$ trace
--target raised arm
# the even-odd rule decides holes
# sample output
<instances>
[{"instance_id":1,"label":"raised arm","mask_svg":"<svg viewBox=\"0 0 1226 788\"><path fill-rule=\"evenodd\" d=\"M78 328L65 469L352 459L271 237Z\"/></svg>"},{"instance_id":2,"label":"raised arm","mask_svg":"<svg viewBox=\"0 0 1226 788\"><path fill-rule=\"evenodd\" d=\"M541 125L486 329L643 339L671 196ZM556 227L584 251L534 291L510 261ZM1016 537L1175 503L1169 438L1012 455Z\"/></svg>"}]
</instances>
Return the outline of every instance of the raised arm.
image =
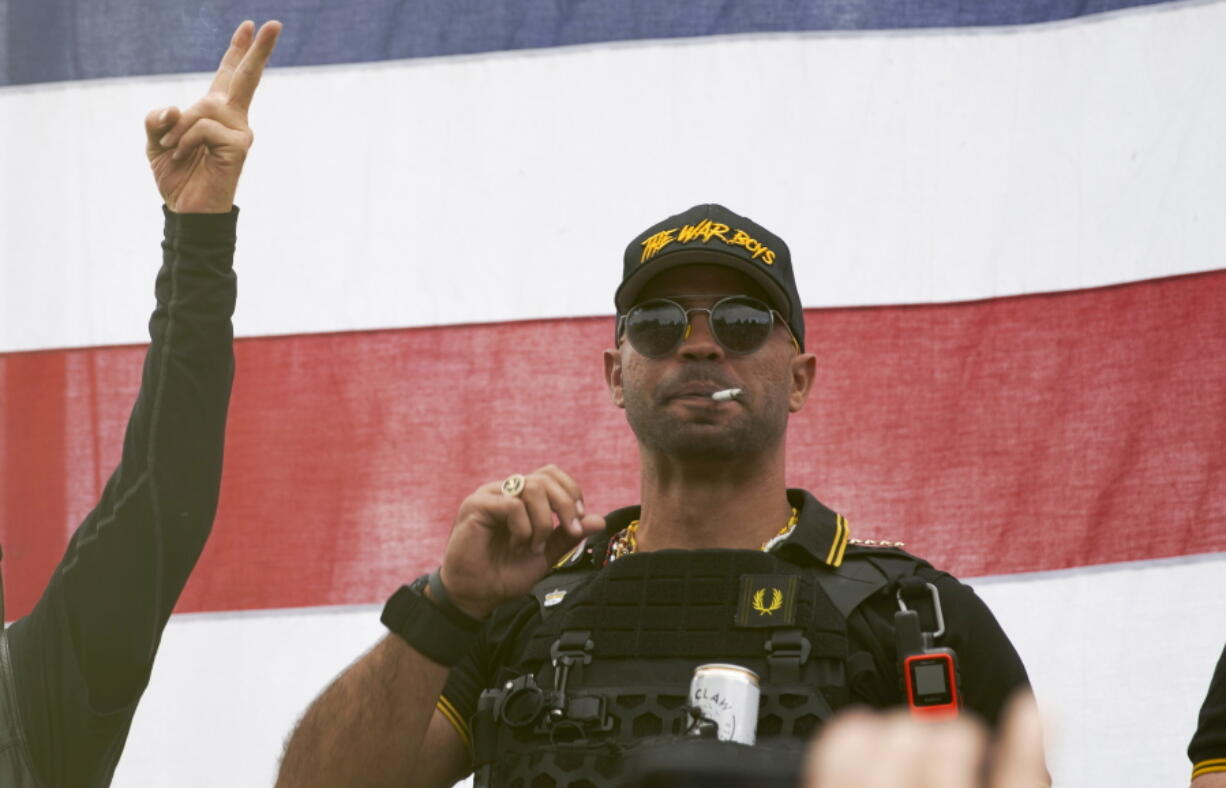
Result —
<instances>
[{"instance_id":1,"label":"raised arm","mask_svg":"<svg viewBox=\"0 0 1226 788\"><path fill-rule=\"evenodd\" d=\"M253 37L253 24L245 22L236 32L210 95L182 114L173 109L152 112L146 119L147 151L166 208L162 263L155 285L156 306L149 323L150 339L139 392L126 430L120 464L107 483L98 504L75 531L40 600L30 614L15 624L9 637L16 691L33 767L46 786L106 784L113 772L137 703L147 682L163 629L211 529L218 502L225 426L233 373L232 316L236 295L233 261L236 214L232 201L250 137L245 110L280 28L272 22ZM182 128L178 160L161 138ZM221 91L230 103L217 103Z\"/></svg>"},{"instance_id":2,"label":"raised arm","mask_svg":"<svg viewBox=\"0 0 1226 788\"><path fill-rule=\"evenodd\" d=\"M468 753L453 725L435 708L448 674L446 649L434 649L428 631L411 636L413 644L392 633L338 677L313 703L288 742L277 785L286 787L353 785L420 786L447 786L469 772ZM445 551L440 577L454 604L470 618L481 621L502 603L525 595L583 536L603 529L603 517L584 513L581 488L565 473L550 465L525 478L520 492L508 493L498 481L483 486L462 503Z\"/></svg>"}]
</instances>

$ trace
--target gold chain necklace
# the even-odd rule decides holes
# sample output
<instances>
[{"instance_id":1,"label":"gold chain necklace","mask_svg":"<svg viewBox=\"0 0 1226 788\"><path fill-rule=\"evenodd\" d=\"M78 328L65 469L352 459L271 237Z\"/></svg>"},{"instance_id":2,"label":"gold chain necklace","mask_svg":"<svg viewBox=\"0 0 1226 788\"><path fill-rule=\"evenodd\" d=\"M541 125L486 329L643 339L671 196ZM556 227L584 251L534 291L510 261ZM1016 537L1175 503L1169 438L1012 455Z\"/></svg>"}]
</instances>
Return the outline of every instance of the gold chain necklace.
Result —
<instances>
[{"instance_id":1,"label":"gold chain necklace","mask_svg":"<svg viewBox=\"0 0 1226 788\"><path fill-rule=\"evenodd\" d=\"M606 564L625 556L637 552L636 532L641 520L635 519L611 538L609 544ZM759 549L765 552L790 534L796 527L798 520L798 510L793 506L788 522L775 535L763 542Z\"/></svg>"}]
</instances>

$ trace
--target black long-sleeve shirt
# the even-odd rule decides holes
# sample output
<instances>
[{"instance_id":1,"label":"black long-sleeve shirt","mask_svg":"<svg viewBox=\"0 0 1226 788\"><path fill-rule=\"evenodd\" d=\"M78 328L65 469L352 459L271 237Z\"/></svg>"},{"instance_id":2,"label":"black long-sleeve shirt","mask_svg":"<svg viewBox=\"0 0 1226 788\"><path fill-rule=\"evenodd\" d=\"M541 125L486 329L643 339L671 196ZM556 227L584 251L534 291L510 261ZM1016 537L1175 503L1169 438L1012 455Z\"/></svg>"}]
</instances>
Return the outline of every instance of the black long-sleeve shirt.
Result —
<instances>
[{"instance_id":1,"label":"black long-sleeve shirt","mask_svg":"<svg viewBox=\"0 0 1226 788\"><path fill-rule=\"evenodd\" d=\"M77 529L37 605L8 631L16 696L33 769L45 788L109 786L138 702L146 686L164 627L209 535L218 503L226 418L234 369L232 320L237 286L232 266L238 208L225 215L179 215L166 210L162 265L155 286L157 304L149 323L151 343L144 364L140 390L127 427L121 459L96 506Z\"/></svg>"}]
</instances>

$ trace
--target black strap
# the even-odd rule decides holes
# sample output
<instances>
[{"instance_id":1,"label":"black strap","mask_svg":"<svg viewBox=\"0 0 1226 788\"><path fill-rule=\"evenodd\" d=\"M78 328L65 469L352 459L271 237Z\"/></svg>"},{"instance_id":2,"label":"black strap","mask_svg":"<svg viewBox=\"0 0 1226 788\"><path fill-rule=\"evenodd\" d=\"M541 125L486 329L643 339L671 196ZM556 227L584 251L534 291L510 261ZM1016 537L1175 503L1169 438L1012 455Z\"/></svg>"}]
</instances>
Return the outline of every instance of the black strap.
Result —
<instances>
[{"instance_id":1,"label":"black strap","mask_svg":"<svg viewBox=\"0 0 1226 788\"><path fill-rule=\"evenodd\" d=\"M434 662L446 666L456 665L476 644L481 623L470 618L466 621L450 616L434 603L422 595L428 578L423 576L410 585L401 586L388 600L381 615L381 622L416 650Z\"/></svg>"},{"instance_id":2,"label":"black strap","mask_svg":"<svg viewBox=\"0 0 1226 788\"><path fill-rule=\"evenodd\" d=\"M582 682L582 666L591 664L594 647L590 632L585 630L568 630L563 632L550 649L551 662L554 669L554 690L564 695L569 681Z\"/></svg>"},{"instance_id":3,"label":"black strap","mask_svg":"<svg viewBox=\"0 0 1226 788\"><path fill-rule=\"evenodd\" d=\"M475 773L474 777L477 785L488 784L488 768L484 768L486 782L480 782L482 769L495 761L497 750L497 737L498 727L495 710L505 691L502 687L485 690L479 697L476 712L470 720L473 765Z\"/></svg>"},{"instance_id":4,"label":"black strap","mask_svg":"<svg viewBox=\"0 0 1226 788\"><path fill-rule=\"evenodd\" d=\"M919 617L920 630L925 633L935 633L938 628L938 620L933 602L933 596L927 580L913 575L897 579L898 590L908 609L915 611Z\"/></svg>"},{"instance_id":5,"label":"black strap","mask_svg":"<svg viewBox=\"0 0 1226 788\"><path fill-rule=\"evenodd\" d=\"M774 630L765 645L770 676L769 681L771 685L793 686L801 683L801 667L808 661L811 651L811 644L803 635L801 629L788 629L786 630Z\"/></svg>"},{"instance_id":6,"label":"black strap","mask_svg":"<svg viewBox=\"0 0 1226 788\"><path fill-rule=\"evenodd\" d=\"M844 562L836 571L817 571L818 582L840 612L846 619L865 600L907 578L914 578L918 570L925 567L932 568L927 562L896 549L876 551L870 554L850 552L846 555Z\"/></svg>"},{"instance_id":7,"label":"black strap","mask_svg":"<svg viewBox=\"0 0 1226 788\"><path fill-rule=\"evenodd\" d=\"M428 575L427 583L433 602L445 613L462 627L474 629L480 627L482 622L469 615L456 606L441 579L441 565Z\"/></svg>"}]
</instances>

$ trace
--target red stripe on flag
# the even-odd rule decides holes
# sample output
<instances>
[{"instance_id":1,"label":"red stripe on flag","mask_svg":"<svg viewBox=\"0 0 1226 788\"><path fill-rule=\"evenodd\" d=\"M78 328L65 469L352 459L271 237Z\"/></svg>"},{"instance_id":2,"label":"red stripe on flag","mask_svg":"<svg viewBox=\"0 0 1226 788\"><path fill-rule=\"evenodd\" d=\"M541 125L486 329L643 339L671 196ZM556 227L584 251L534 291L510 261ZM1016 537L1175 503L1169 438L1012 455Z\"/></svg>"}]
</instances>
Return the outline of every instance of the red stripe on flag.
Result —
<instances>
[{"instance_id":1,"label":"red stripe on flag","mask_svg":"<svg viewBox=\"0 0 1226 788\"><path fill-rule=\"evenodd\" d=\"M5 617L10 620L28 611L41 591L41 584L34 586L26 578L47 576L60 557L72 527L66 527L69 494L65 469L77 470L70 458L67 431L69 424L68 414L75 411L68 382L73 361L64 354L32 354L0 359L0 389L4 395L0 424L0 547L4 548L0 571L6 582Z\"/></svg>"},{"instance_id":2,"label":"red stripe on flag","mask_svg":"<svg viewBox=\"0 0 1226 788\"><path fill-rule=\"evenodd\" d=\"M1226 285L1226 271L1093 290L943 305L820 310L808 313L809 349L818 355L819 384L789 433L789 483L808 488L849 518L854 536L893 539L961 576L1030 571L1226 550ZM375 602L438 561L457 506L477 485L553 461L580 481L590 508L608 509L637 500L635 442L604 390L600 350L611 343L612 319L599 318L240 340L221 505L213 536L181 602L180 610L240 609ZM5 544L38 545L31 561L6 561L13 615L25 612L36 597L66 536L64 524L37 522L44 491L20 479L94 478L116 461L143 347L0 356L7 424L32 407L50 435L107 435L103 458L43 450L45 437L27 429L5 435ZM64 385L87 390L64 410L54 383L32 373L62 354L89 359ZM88 512L100 485L78 489L67 503L73 519Z\"/></svg>"}]
</instances>

